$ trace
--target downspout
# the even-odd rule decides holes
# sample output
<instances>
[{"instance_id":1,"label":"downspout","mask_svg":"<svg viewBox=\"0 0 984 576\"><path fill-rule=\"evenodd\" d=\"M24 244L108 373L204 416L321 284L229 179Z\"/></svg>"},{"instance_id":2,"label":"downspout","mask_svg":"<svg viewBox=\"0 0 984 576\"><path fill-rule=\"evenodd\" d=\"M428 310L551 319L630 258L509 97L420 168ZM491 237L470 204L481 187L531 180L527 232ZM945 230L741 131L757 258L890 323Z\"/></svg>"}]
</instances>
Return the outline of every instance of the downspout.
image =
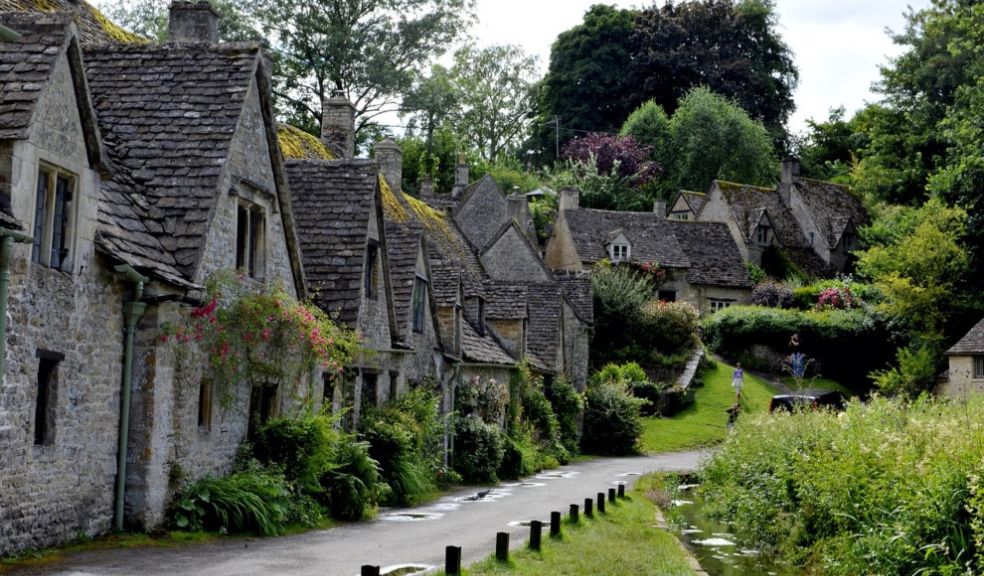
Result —
<instances>
[{"instance_id":1,"label":"downspout","mask_svg":"<svg viewBox=\"0 0 984 576\"><path fill-rule=\"evenodd\" d=\"M123 276L134 285L133 297L122 305L125 324L124 363L117 453L118 457L114 513L114 529L122 532L124 509L126 474L131 392L134 336L137 324L145 312L147 304L141 301L145 283L149 282L149 278L141 275L129 265L125 264L114 267L115 271Z\"/></svg>"},{"instance_id":2,"label":"downspout","mask_svg":"<svg viewBox=\"0 0 984 576\"><path fill-rule=\"evenodd\" d=\"M32 237L16 231L0 228L0 338L2 342L0 346L0 386L2 386L3 376L5 372L6 330L6 318L8 299L12 250L14 242L29 243L33 241Z\"/></svg>"},{"instance_id":3,"label":"downspout","mask_svg":"<svg viewBox=\"0 0 984 576\"><path fill-rule=\"evenodd\" d=\"M0 25L0 41L7 42L11 41L15 41L21 38L21 34L5 26Z\"/></svg>"}]
</instances>

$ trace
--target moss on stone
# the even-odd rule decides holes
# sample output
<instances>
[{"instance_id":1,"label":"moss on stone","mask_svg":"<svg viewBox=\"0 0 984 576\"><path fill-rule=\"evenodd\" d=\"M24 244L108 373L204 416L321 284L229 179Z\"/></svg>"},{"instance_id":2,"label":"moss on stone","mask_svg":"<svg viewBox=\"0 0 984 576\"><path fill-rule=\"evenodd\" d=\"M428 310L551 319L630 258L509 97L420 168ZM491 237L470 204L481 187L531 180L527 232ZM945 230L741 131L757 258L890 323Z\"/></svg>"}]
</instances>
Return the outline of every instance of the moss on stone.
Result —
<instances>
[{"instance_id":1,"label":"moss on stone","mask_svg":"<svg viewBox=\"0 0 984 576\"><path fill-rule=\"evenodd\" d=\"M84 3L84 10L88 11L93 20L98 24L108 37L120 43L137 44L148 44L150 41L146 38L128 31L113 22L97 9L88 3ZM49 0L35 0L39 2L46 2Z\"/></svg>"},{"instance_id":2,"label":"moss on stone","mask_svg":"<svg viewBox=\"0 0 984 576\"><path fill-rule=\"evenodd\" d=\"M289 159L322 160L332 160L336 158L329 149L316 137L295 127L281 123L278 127L278 140L283 156Z\"/></svg>"}]
</instances>

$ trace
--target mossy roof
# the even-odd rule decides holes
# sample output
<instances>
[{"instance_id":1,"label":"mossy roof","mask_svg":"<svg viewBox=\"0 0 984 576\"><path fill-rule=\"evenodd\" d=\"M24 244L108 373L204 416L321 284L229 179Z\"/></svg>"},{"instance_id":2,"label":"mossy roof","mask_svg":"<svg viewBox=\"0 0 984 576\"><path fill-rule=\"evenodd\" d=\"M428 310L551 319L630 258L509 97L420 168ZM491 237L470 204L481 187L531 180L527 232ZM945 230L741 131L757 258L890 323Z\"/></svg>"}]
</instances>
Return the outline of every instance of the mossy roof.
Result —
<instances>
[{"instance_id":1,"label":"mossy roof","mask_svg":"<svg viewBox=\"0 0 984 576\"><path fill-rule=\"evenodd\" d=\"M127 31L113 22L97 9L87 2L72 2L68 0L0 0L0 12L32 12L53 13L58 12L70 15L78 28L83 42L90 44L111 44L115 43L132 44L148 44L149 40L139 35Z\"/></svg>"},{"instance_id":2,"label":"mossy roof","mask_svg":"<svg viewBox=\"0 0 984 576\"><path fill-rule=\"evenodd\" d=\"M279 145L284 158L300 160L332 160L336 159L334 155L323 143L320 139L296 127L286 124L279 124L277 133Z\"/></svg>"}]
</instances>

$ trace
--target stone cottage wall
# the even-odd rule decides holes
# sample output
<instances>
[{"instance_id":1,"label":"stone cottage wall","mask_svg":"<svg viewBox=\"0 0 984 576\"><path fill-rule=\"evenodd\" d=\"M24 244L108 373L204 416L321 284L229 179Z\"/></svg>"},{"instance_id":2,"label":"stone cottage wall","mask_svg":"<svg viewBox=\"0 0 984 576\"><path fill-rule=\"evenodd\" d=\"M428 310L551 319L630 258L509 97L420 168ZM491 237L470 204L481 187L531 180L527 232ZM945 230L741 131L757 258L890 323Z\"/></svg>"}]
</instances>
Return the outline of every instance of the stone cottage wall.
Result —
<instances>
[{"instance_id":1,"label":"stone cottage wall","mask_svg":"<svg viewBox=\"0 0 984 576\"><path fill-rule=\"evenodd\" d=\"M563 336L564 358L564 371L571 384L579 391L583 391L587 385L589 364L590 328L578 318L570 304L564 299L563 304Z\"/></svg>"},{"instance_id":2,"label":"stone cottage wall","mask_svg":"<svg viewBox=\"0 0 984 576\"><path fill-rule=\"evenodd\" d=\"M490 277L496 280L523 282L546 282L552 279L545 269L539 255L533 252L527 239L514 227L510 227L486 252L481 255L481 263Z\"/></svg>"},{"instance_id":3,"label":"stone cottage wall","mask_svg":"<svg viewBox=\"0 0 984 576\"><path fill-rule=\"evenodd\" d=\"M973 379L973 356L954 356L949 356L948 380L942 386L940 392L945 396L952 399L965 400L970 395L984 392L984 379Z\"/></svg>"}]
</instances>

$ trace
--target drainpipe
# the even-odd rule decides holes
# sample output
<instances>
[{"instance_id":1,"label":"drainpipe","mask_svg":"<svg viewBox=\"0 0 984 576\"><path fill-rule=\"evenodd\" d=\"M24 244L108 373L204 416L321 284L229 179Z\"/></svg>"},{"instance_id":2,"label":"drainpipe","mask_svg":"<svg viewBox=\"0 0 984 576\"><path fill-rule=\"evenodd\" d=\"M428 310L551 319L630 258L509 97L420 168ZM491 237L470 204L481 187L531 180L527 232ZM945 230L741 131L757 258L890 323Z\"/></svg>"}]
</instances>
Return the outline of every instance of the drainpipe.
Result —
<instances>
[{"instance_id":1,"label":"drainpipe","mask_svg":"<svg viewBox=\"0 0 984 576\"><path fill-rule=\"evenodd\" d=\"M10 277L10 268L13 244L15 242L29 243L33 241L32 237L16 231L0 228L0 338L2 342L0 346L0 386L2 386L3 376L5 372L6 326L6 316L8 300L8 292Z\"/></svg>"},{"instance_id":2,"label":"drainpipe","mask_svg":"<svg viewBox=\"0 0 984 576\"><path fill-rule=\"evenodd\" d=\"M5 26L0 25L0 41L7 42L11 41L15 41L21 38L21 34Z\"/></svg>"},{"instance_id":3,"label":"drainpipe","mask_svg":"<svg viewBox=\"0 0 984 576\"><path fill-rule=\"evenodd\" d=\"M115 271L134 284L133 298L124 302L123 311L125 323L125 338L123 380L121 398L121 409L117 449L118 455L114 515L114 529L122 532L125 494L128 436L130 409L134 336L137 324L146 310L146 303L140 301L142 297L145 283L149 282L149 278L141 275L129 265L125 264L114 267Z\"/></svg>"}]
</instances>

